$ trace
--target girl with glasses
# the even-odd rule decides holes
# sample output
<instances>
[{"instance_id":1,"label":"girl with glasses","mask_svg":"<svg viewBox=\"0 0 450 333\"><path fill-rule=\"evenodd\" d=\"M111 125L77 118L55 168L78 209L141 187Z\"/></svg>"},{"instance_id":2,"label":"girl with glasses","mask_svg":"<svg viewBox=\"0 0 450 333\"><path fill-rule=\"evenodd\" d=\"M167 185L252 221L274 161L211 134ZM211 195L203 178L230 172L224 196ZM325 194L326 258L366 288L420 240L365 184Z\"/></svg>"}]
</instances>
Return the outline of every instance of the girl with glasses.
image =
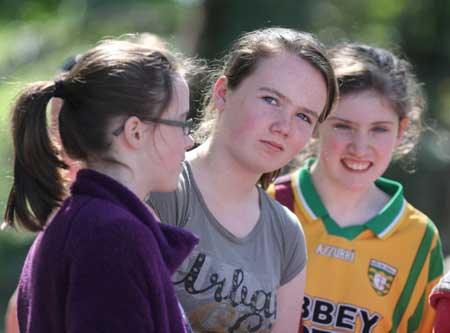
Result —
<instances>
[{"instance_id":1,"label":"girl with glasses","mask_svg":"<svg viewBox=\"0 0 450 333\"><path fill-rule=\"evenodd\" d=\"M310 34L279 28L268 28L247 33L235 42L214 79L212 89L206 103L206 119L201 125L199 136L203 133L206 140L197 148L188 153L176 191L171 193L152 193L148 200L163 222L182 227L197 234L200 239L199 245L177 270L173 278L178 297L186 311L195 332L297 332L305 278L306 252L302 229L294 215L266 195L264 189L280 168L293 158L309 139L316 125L327 117L333 105L337 91L333 73L320 43Z\"/></svg>"},{"instance_id":2,"label":"girl with glasses","mask_svg":"<svg viewBox=\"0 0 450 333\"><path fill-rule=\"evenodd\" d=\"M154 215L142 201L150 191L171 191L175 189L186 151L193 143L187 132L186 119L189 107L189 92L185 78L185 66L168 51L154 49L122 41L105 41L82 55L73 68L55 81L43 81L30 84L20 93L12 111L12 130L14 149L14 178L5 213L6 223L13 227L19 226L39 233L26 258L18 288L18 317L21 332L185 332L186 326L170 278L198 241L189 231L158 223ZM55 144L50 140L47 124L46 106L53 96L63 100L59 117L59 131L63 148L69 157L83 162L85 168L80 171L67 196L61 172L67 166L58 154Z\"/></svg>"}]
</instances>

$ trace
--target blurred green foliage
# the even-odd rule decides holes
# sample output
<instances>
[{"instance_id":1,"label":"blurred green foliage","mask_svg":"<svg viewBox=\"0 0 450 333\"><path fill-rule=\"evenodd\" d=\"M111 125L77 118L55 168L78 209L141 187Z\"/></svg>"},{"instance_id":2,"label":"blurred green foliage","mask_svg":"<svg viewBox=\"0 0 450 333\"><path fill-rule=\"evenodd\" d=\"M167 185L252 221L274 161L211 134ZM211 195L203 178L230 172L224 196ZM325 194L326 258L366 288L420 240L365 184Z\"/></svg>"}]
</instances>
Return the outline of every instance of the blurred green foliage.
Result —
<instances>
[{"instance_id":1,"label":"blurred green foliage","mask_svg":"<svg viewBox=\"0 0 450 333\"><path fill-rule=\"evenodd\" d=\"M9 135L9 109L15 95L26 82L52 79L61 63L70 56L82 52L102 38L132 32L149 31L167 38L185 53L210 59L221 56L230 43L242 32L273 25L290 27L315 33L325 43L331 46L339 41L354 40L389 48L407 57L414 65L427 93L429 106L425 121L434 128L425 132L417 154L416 173L410 174L395 165L388 171L389 175L403 182L408 200L429 215L437 224L443 240L445 252L450 252L449 228L447 222L450 217L450 111L450 19L450 1L446 0L345 0L302 1L294 0L130 0L125 2L121 0L0 0L0 112L0 211L3 212L11 177L11 145ZM14 289L25 255L33 237L23 232L1 231L0 236L0 333L3 326L2 319L8 297Z\"/></svg>"}]
</instances>

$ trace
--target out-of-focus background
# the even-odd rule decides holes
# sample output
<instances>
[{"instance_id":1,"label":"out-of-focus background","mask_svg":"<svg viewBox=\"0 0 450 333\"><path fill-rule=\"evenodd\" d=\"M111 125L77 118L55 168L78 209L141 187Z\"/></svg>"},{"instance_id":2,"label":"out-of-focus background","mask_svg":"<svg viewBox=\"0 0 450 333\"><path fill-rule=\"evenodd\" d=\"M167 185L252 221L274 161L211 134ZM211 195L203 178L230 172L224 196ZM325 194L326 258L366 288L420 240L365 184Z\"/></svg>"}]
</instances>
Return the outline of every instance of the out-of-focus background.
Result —
<instances>
[{"instance_id":1,"label":"out-of-focus background","mask_svg":"<svg viewBox=\"0 0 450 333\"><path fill-rule=\"evenodd\" d=\"M417 75L424 84L428 102L426 121L431 128L425 131L418 149L415 173L408 173L395 164L388 172L388 176L404 182L406 195L410 202L430 216L440 229L445 255L450 253L449 221L450 217L450 88L450 0L319 0L127 0L0 0L0 212L3 213L11 178L11 144L9 132L9 108L16 93L28 81L52 79L61 63L69 57L82 52L104 37L111 37L133 32L152 32L166 38L187 55L194 55L211 60L222 55L225 48L242 32L269 26L284 26L314 33L327 45L331 46L340 41L353 40L390 48L407 57L415 67ZM3 332L3 316L8 299L15 287L23 261L33 236L26 232L0 231L0 333Z\"/></svg>"}]
</instances>

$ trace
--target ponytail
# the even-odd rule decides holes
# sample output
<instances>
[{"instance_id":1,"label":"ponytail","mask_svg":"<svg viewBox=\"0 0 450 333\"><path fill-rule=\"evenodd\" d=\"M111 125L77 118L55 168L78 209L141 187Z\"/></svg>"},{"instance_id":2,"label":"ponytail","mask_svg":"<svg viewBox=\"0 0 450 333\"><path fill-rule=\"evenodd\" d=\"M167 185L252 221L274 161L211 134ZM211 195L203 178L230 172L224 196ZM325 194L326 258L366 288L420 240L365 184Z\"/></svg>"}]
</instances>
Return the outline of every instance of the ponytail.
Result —
<instances>
[{"instance_id":1,"label":"ponytail","mask_svg":"<svg viewBox=\"0 0 450 333\"><path fill-rule=\"evenodd\" d=\"M56 148L50 139L48 131L46 110L48 102L55 95L56 85L51 82L39 82L28 85L20 92L12 110L12 137L14 150L13 165L13 183L9 195L4 216L6 224L13 227L17 224L31 231L38 231L43 229L52 210L60 205L65 194L65 188L60 171L68 167L58 156Z\"/></svg>"}]
</instances>

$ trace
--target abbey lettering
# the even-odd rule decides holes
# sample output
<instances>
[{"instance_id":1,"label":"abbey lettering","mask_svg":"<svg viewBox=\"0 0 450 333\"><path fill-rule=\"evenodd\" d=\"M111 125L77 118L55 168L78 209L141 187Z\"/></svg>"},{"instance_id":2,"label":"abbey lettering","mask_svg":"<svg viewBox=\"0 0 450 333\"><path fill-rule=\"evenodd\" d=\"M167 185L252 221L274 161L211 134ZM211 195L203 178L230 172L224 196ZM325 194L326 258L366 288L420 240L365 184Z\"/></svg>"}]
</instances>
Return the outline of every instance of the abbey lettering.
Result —
<instances>
[{"instance_id":1,"label":"abbey lettering","mask_svg":"<svg viewBox=\"0 0 450 333\"><path fill-rule=\"evenodd\" d=\"M304 328L304 333L327 333L345 330L350 332L367 333L371 333L382 317L377 313L371 313L366 309L350 304L337 304L329 300L318 298L312 298L306 295L305 294L303 306L303 318L305 323ZM360 330L356 332L358 320L360 324Z\"/></svg>"}]
</instances>

